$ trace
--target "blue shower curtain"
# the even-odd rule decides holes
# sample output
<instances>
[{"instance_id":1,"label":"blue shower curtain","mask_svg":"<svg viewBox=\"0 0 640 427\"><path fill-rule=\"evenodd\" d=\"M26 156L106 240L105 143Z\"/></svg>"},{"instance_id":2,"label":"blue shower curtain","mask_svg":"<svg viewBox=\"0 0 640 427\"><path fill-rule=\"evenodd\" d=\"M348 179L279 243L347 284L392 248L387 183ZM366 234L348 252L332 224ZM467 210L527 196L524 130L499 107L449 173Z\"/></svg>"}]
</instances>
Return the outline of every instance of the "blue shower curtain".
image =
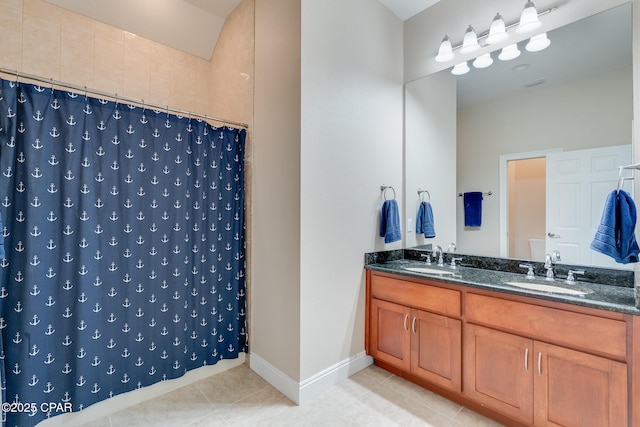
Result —
<instances>
[{"instance_id":1,"label":"blue shower curtain","mask_svg":"<svg viewBox=\"0 0 640 427\"><path fill-rule=\"evenodd\" d=\"M227 127L217 128L199 120L43 87L1 80L0 103L0 210L6 255L0 265L0 373L2 381L3 424L10 426L32 425L46 417L82 409L105 398L179 376L189 370L239 356L247 350L245 294L244 161L245 131Z\"/></svg>"}]
</instances>

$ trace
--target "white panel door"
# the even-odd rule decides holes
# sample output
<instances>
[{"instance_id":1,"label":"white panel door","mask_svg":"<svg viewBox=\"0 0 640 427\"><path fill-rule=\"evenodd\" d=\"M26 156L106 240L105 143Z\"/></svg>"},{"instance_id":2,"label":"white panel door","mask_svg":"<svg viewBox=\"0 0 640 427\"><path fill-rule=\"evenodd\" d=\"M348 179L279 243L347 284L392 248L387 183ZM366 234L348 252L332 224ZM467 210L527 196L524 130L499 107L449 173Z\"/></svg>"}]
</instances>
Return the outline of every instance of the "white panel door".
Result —
<instances>
[{"instance_id":1,"label":"white panel door","mask_svg":"<svg viewBox=\"0 0 640 427\"><path fill-rule=\"evenodd\" d=\"M546 250L548 254L557 249L561 252L562 262L581 265L591 265L603 267L632 268L617 263L611 258L591 250L589 246L599 225L607 195L617 187L618 166L631 164L632 158L631 145L609 147L552 153L547 156L546 221L547 232L546 241ZM623 188L633 194L633 185L631 180L625 180ZM631 176L631 171L625 171L622 176Z\"/></svg>"}]
</instances>

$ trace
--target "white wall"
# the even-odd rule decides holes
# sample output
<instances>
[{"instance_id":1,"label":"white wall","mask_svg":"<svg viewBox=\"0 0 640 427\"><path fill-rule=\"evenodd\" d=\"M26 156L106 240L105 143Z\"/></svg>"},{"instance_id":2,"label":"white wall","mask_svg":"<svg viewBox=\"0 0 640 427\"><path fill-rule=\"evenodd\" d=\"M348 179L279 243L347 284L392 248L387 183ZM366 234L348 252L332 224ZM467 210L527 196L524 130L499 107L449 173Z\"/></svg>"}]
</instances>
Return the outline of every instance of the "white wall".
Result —
<instances>
[{"instance_id":1,"label":"white wall","mask_svg":"<svg viewBox=\"0 0 640 427\"><path fill-rule=\"evenodd\" d=\"M457 202L456 183L456 77L448 73L437 73L406 85L405 96L405 161L406 217L412 220L412 230L404 223L407 230L406 247L427 244L440 245L446 250L449 244L456 241L456 218L452 213ZM418 188L429 191L434 217L436 238L426 238L415 233L415 221L420 202L417 192Z\"/></svg>"},{"instance_id":2,"label":"white wall","mask_svg":"<svg viewBox=\"0 0 640 427\"><path fill-rule=\"evenodd\" d=\"M277 1L255 0L255 75L253 145L252 231L250 339L251 365L262 359L281 376L298 381L300 369L300 0L283 0Z\"/></svg>"},{"instance_id":3,"label":"white wall","mask_svg":"<svg viewBox=\"0 0 640 427\"><path fill-rule=\"evenodd\" d=\"M459 251L463 253L500 256L499 239L499 155L562 148L566 151L570 150L627 144L631 143L632 95L629 89L633 77L630 66L604 74L580 79L563 85L534 87L527 95L507 98L476 106L458 110L458 136L457 171L458 191L492 191L493 195L484 198L482 228L464 228L462 203L457 205L457 235Z\"/></svg>"},{"instance_id":4,"label":"white wall","mask_svg":"<svg viewBox=\"0 0 640 427\"><path fill-rule=\"evenodd\" d=\"M251 344L251 367L294 401L302 403L371 361L364 354L364 252L402 248L401 241L386 246L377 234L381 201L380 184L394 185L402 208L402 83L402 22L376 0L341 1L289 0L278 2L256 0L256 28L253 205Z\"/></svg>"},{"instance_id":5,"label":"white wall","mask_svg":"<svg viewBox=\"0 0 640 427\"><path fill-rule=\"evenodd\" d=\"M402 247L402 242L386 245L378 235L381 183L394 186L402 210L402 159L403 47L402 22L376 0L302 0L302 97L301 196L301 379L307 379L328 368L364 351L364 301L365 289L363 263L365 252Z\"/></svg>"}]
</instances>

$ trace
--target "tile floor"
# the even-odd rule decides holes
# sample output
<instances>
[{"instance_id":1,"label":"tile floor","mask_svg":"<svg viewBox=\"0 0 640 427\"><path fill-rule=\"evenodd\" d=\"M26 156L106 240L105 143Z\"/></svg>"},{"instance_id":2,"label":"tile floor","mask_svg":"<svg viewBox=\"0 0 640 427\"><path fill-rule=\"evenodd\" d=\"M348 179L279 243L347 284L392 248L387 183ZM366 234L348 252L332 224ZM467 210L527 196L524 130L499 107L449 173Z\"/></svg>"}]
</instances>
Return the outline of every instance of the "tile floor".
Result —
<instances>
[{"instance_id":1,"label":"tile floor","mask_svg":"<svg viewBox=\"0 0 640 427\"><path fill-rule=\"evenodd\" d=\"M314 426L375 426L496 427L501 425L372 365L363 370L304 405L298 407L244 364L90 423L85 427L166 426L203 427L210 426Z\"/></svg>"}]
</instances>

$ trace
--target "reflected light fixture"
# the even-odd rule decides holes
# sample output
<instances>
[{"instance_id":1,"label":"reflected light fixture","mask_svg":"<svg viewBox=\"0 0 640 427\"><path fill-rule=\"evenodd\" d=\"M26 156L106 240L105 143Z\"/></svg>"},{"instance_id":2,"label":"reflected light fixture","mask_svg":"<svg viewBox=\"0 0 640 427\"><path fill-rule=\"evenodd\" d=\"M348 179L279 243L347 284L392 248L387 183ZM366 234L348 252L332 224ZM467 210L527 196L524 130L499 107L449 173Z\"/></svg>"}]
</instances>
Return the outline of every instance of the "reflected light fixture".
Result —
<instances>
[{"instance_id":1,"label":"reflected light fixture","mask_svg":"<svg viewBox=\"0 0 640 427\"><path fill-rule=\"evenodd\" d=\"M520 22L518 28L516 29L516 33L521 34L528 33L534 31L542 26L542 24L538 17L538 13L533 2L529 0L525 5L524 9L521 15Z\"/></svg>"},{"instance_id":2,"label":"reflected light fixture","mask_svg":"<svg viewBox=\"0 0 640 427\"><path fill-rule=\"evenodd\" d=\"M476 68L480 69L488 67L493 64L493 60L489 52L485 54L481 55L474 60L472 65Z\"/></svg>"},{"instance_id":3,"label":"reflected light fixture","mask_svg":"<svg viewBox=\"0 0 640 427\"><path fill-rule=\"evenodd\" d=\"M451 73L454 75L462 75L468 73L470 70L466 61L456 65L452 68Z\"/></svg>"},{"instance_id":4,"label":"reflected light fixture","mask_svg":"<svg viewBox=\"0 0 640 427\"><path fill-rule=\"evenodd\" d=\"M492 22L489 31L489 33L486 39L486 43L490 45L501 43L509 38L508 32L507 34L504 21L501 15L497 13Z\"/></svg>"},{"instance_id":5,"label":"reflected light fixture","mask_svg":"<svg viewBox=\"0 0 640 427\"><path fill-rule=\"evenodd\" d=\"M546 32L532 37L529 41L525 47L526 50L530 52L537 52L546 49L551 43L547 36Z\"/></svg>"},{"instance_id":6,"label":"reflected light fixture","mask_svg":"<svg viewBox=\"0 0 640 427\"><path fill-rule=\"evenodd\" d=\"M438 62L447 62L452 60L455 56L453 52L452 45L449 37L445 35L440 45L437 56L434 58Z\"/></svg>"},{"instance_id":7,"label":"reflected light fixture","mask_svg":"<svg viewBox=\"0 0 640 427\"><path fill-rule=\"evenodd\" d=\"M521 55L519 54L521 53L519 49L518 48L517 44L510 44L512 45L505 46L501 51L501 52L498 57L500 60L505 61L511 60L516 58Z\"/></svg>"},{"instance_id":8,"label":"reflected light fixture","mask_svg":"<svg viewBox=\"0 0 640 427\"><path fill-rule=\"evenodd\" d=\"M469 25L464 36L462 46L460 50L460 54L465 54L473 52L480 49L480 45L478 44L478 40L477 35L475 31L471 25Z\"/></svg>"}]
</instances>

